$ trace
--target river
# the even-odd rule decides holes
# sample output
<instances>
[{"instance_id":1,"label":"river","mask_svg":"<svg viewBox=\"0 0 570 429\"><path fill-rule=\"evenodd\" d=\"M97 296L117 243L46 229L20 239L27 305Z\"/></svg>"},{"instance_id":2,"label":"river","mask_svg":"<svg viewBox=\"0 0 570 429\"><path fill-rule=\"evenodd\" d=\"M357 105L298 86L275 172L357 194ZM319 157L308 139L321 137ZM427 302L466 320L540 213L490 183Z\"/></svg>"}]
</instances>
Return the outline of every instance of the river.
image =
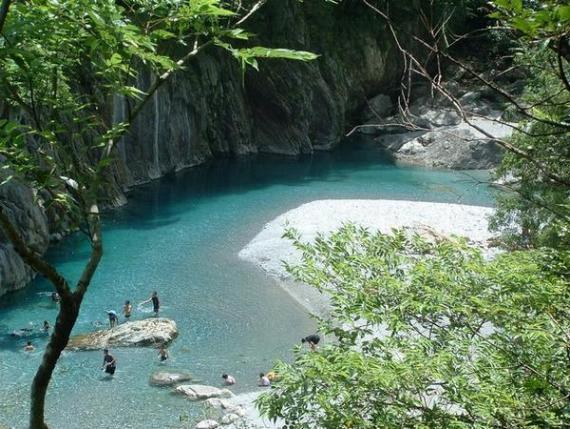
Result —
<instances>
[{"instance_id":1,"label":"river","mask_svg":"<svg viewBox=\"0 0 570 429\"><path fill-rule=\"evenodd\" d=\"M492 201L488 188L482 183L488 175L484 172L463 172L397 167L372 145L352 142L333 151L297 158L258 156L215 161L139 187L129 194L129 204L105 215L104 226L105 255L84 302L75 332L91 331L97 322L106 323L106 309L120 310L126 298L136 303L148 298L153 290L158 290L162 304L161 316L177 321L180 334L169 349L171 357L166 365L159 364L156 349L112 349L118 361L118 370L113 380L105 379L100 369L103 355L99 352L65 352L56 369L47 400L47 417L51 427L61 429L94 428L174 428L191 427L184 420L202 415L202 409L165 389L148 386L148 377L154 370L170 368L186 369L204 384L220 385L222 372L228 372L237 378L236 393L256 389L257 373L269 369L274 359L287 359L294 344L314 329L314 323L300 306L258 268L239 259L236 255L266 223L283 212L315 199L370 198L397 199L491 205ZM41 335L33 340L39 350L33 353L22 352L25 339L15 339L8 334L15 329L56 319L56 305L49 300L50 285L38 278L30 288L0 298L0 426L23 428L27 425L29 387L47 338ZM85 240L78 234L69 237L51 249L47 257L70 279L77 279L89 252ZM141 309L135 305L134 319L149 317L150 306Z\"/></svg>"}]
</instances>

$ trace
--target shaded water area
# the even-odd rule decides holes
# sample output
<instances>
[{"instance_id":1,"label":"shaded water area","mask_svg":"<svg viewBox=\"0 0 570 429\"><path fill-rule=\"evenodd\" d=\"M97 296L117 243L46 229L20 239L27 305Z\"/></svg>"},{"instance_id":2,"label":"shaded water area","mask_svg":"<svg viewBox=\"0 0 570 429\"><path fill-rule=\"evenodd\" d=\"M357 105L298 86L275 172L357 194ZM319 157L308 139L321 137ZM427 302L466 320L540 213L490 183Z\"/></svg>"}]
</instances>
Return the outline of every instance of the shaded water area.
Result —
<instances>
[{"instance_id":1,"label":"shaded water area","mask_svg":"<svg viewBox=\"0 0 570 429\"><path fill-rule=\"evenodd\" d=\"M491 205L489 189L478 181L487 178L484 172L455 172L398 167L390 163L374 146L353 142L332 152L299 158L261 156L216 161L140 187L133 191L126 206L106 215L104 231L105 256L85 300L75 332L91 331L98 321L106 324L106 309L120 310L125 299L137 303L149 297L152 290L158 290L163 307L160 315L177 321L180 334L170 348L171 359L164 365L158 364L157 350L149 348L111 350L119 362L114 380L105 379L100 369L102 358L101 352L65 352L57 367L47 400L48 420L53 428L180 428L194 426L181 421L181 416L199 417L203 412L200 407L164 389L148 386L149 374L158 369L187 369L204 384L220 385L222 372L229 372L237 378L236 393L255 390L258 372L269 369L274 359L288 359L293 345L314 329L314 323L300 306L271 279L254 266L238 259L237 254L267 222L283 212L315 199L381 198ZM12 338L8 334L15 329L56 319L56 307L49 299L50 285L39 278L31 287L0 299L0 426L22 428L27 426L29 386L48 338L41 335L33 340L39 350L31 354L22 352L25 340ZM81 235L74 235L50 250L49 259L72 280L77 278L88 255L88 248ZM135 305L134 319L150 317L150 306L139 308Z\"/></svg>"}]
</instances>

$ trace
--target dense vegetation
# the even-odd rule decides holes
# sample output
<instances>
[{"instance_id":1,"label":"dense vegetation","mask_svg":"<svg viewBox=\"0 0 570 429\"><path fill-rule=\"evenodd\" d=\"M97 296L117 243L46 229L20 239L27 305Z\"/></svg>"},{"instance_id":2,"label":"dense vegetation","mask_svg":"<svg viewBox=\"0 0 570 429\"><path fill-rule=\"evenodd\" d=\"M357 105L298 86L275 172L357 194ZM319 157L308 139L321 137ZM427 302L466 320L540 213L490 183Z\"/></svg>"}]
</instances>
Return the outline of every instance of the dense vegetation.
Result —
<instances>
[{"instance_id":1,"label":"dense vegetation","mask_svg":"<svg viewBox=\"0 0 570 429\"><path fill-rule=\"evenodd\" d=\"M300 265L287 268L296 278L331 296L331 316L318 321L320 329L331 341L316 353L297 349L294 362L276 365L282 381L257 403L269 417L285 419L286 428L402 428L472 428L568 427L570 423L570 341L569 337L570 275L569 229L570 225L570 87L567 73L570 66L570 6L560 1L501 0L490 3L479 20L489 27L476 31L478 42L502 57L494 64L496 77L517 69L525 90L514 94L498 80L476 70L457 57L457 47L446 49L458 40L465 44L469 39L450 32L444 17L434 23L426 38L413 40L443 62L460 68L495 92L508 106L517 122L514 138L499 143L508 151L496 175L500 190L493 226L501 235L503 251L491 259L460 241L438 238L429 241L404 231L376 235L350 224L329 237L320 237L313 243L304 243L294 230L287 234L303 256ZM453 95L414 55L412 47L401 46L417 74L454 103ZM382 15L398 40L406 42L387 3L366 1L372 12ZM482 2L469 2L478 9Z\"/></svg>"}]
</instances>

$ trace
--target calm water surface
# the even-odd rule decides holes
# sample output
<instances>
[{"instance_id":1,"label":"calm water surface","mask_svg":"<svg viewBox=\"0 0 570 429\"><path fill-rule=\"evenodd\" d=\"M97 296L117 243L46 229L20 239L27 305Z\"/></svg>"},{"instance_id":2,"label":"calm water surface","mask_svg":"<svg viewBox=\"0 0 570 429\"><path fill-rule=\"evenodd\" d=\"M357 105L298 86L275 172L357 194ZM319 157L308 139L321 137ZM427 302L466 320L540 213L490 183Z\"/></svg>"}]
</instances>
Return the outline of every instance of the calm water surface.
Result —
<instances>
[{"instance_id":1,"label":"calm water surface","mask_svg":"<svg viewBox=\"0 0 570 429\"><path fill-rule=\"evenodd\" d=\"M203 413L199 407L164 389L149 386L148 377L155 370L168 368L187 369L204 384L220 385L222 372L234 374L238 381L236 393L256 389L256 374L269 368L275 359L288 359L292 345L313 329L314 323L299 305L253 265L239 260L237 254L267 222L283 212L315 199L338 198L381 198L491 205L489 190L477 181L486 177L484 172L468 173L397 167L388 162L379 151L365 144L350 144L335 151L298 159L263 156L214 162L138 188L131 194L129 204L107 215L105 221L105 256L85 300L75 332L92 331L97 322L106 323L106 309L120 310L125 298L137 303L149 297L151 290L158 290L162 303L162 316L175 319L181 333L170 348L171 358L166 365L159 365L155 349L118 349L112 351L119 363L114 380L106 380L99 368L102 360L101 352L66 352L58 364L48 397L48 420L54 429L91 428L182 428L181 416L198 417ZM34 339L39 351L29 354L21 352L25 341L8 336L15 329L56 319L56 307L49 300L50 286L39 278L31 287L0 299L0 426L26 428L29 386L47 339L41 336ZM77 279L88 254L88 248L80 236L72 236L51 250L48 258L71 279ZM149 306L143 309L135 307L134 319L149 317Z\"/></svg>"}]
</instances>

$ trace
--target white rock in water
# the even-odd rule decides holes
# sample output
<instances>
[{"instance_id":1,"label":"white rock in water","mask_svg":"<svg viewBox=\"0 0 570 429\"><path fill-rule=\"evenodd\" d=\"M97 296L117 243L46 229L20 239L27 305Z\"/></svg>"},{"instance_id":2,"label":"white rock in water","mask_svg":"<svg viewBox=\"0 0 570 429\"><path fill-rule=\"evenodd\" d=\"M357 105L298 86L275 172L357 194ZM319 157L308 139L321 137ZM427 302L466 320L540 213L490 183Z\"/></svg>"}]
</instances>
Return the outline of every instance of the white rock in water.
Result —
<instances>
[{"instance_id":1,"label":"white rock in water","mask_svg":"<svg viewBox=\"0 0 570 429\"><path fill-rule=\"evenodd\" d=\"M241 418L239 415L232 413L230 413L225 415L221 418L221 422L223 425L227 425L232 423L240 419Z\"/></svg>"},{"instance_id":2,"label":"white rock in water","mask_svg":"<svg viewBox=\"0 0 570 429\"><path fill-rule=\"evenodd\" d=\"M67 347L71 349L86 350L102 349L108 347L150 346L163 345L167 344L173 340L178 334L176 323L171 320L163 318L153 318L149 319L127 322L110 329L75 336L71 338Z\"/></svg>"},{"instance_id":3,"label":"white rock in water","mask_svg":"<svg viewBox=\"0 0 570 429\"><path fill-rule=\"evenodd\" d=\"M209 398L203 403L207 406L213 408L219 409L223 408L222 401L218 398Z\"/></svg>"},{"instance_id":4,"label":"white rock in water","mask_svg":"<svg viewBox=\"0 0 570 429\"><path fill-rule=\"evenodd\" d=\"M204 420L199 422L196 426L195 428L198 429L214 429L218 427L219 425L219 423L218 422L214 420L208 419L209 420Z\"/></svg>"},{"instance_id":5,"label":"white rock in water","mask_svg":"<svg viewBox=\"0 0 570 429\"><path fill-rule=\"evenodd\" d=\"M227 389L221 389L211 386L202 385L196 384L191 385L182 385L177 387L176 390L177 392L185 395L191 400L203 400L211 398L224 398L233 396L232 392Z\"/></svg>"},{"instance_id":6,"label":"white rock in water","mask_svg":"<svg viewBox=\"0 0 570 429\"><path fill-rule=\"evenodd\" d=\"M169 371L159 371L152 374L149 381L153 385L164 386L168 386L176 384L183 382L189 381L193 378L189 373L185 372Z\"/></svg>"}]
</instances>

